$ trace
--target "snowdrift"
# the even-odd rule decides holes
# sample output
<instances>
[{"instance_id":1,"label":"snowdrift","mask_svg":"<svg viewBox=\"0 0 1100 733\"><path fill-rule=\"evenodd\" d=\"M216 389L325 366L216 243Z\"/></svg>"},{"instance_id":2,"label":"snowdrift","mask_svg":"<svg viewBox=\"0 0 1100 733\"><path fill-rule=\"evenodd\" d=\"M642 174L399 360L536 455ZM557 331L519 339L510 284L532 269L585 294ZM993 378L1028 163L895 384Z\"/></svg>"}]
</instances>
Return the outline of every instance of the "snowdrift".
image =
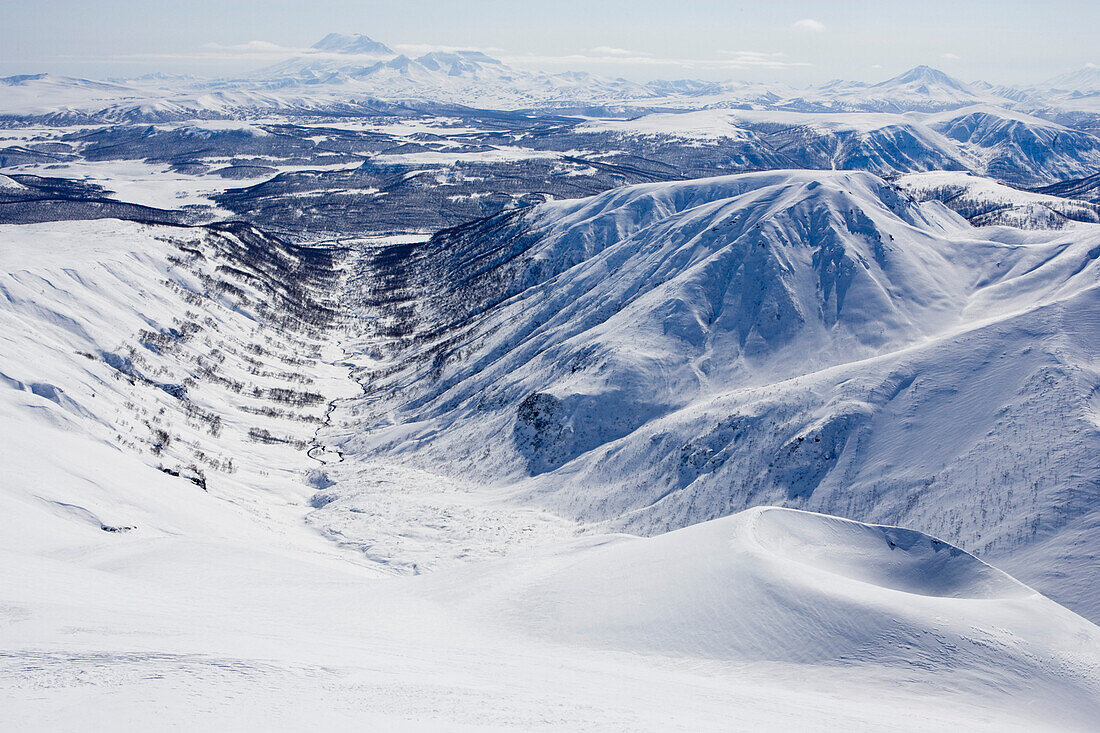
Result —
<instances>
[{"instance_id":1,"label":"snowdrift","mask_svg":"<svg viewBox=\"0 0 1100 733\"><path fill-rule=\"evenodd\" d=\"M627 538L593 540L557 557L530 557L497 566L496 572L424 579L432 592L478 617L503 617L512 629L558 642L601 649L740 663L825 665L890 675L892 670L951 675L970 690L1025 689L1030 704L1049 696L1062 699L1084 717L1097 708L1100 630L959 548L919 532L774 507L761 507L649 539Z\"/></svg>"}]
</instances>

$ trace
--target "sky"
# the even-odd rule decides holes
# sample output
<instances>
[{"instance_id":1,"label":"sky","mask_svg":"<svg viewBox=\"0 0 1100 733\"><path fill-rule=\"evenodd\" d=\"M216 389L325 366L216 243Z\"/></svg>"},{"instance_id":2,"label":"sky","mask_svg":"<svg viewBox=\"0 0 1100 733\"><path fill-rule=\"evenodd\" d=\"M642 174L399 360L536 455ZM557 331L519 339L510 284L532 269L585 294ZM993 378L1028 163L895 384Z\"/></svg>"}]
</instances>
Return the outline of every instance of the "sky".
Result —
<instances>
[{"instance_id":1,"label":"sky","mask_svg":"<svg viewBox=\"0 0 1100 733\"><path fill-rule=\"evenodd\" d=\"M579 70L643 81L658 78L736 79L817 84L836 77L876 82L923 63L968 81L982 79L995 83L1033 83L1088 64L1100 63L1100 2L1075 0L957 0L770 2L567 0L366 1L332 0L173 0L0 0L0 75L48 72L94 78L125 77L157 72L218 76L239 75L287 57L331 32L366 34L412 57L433 49L475 48L520 67L550 71Z\"/></svg>"}]
</instances>

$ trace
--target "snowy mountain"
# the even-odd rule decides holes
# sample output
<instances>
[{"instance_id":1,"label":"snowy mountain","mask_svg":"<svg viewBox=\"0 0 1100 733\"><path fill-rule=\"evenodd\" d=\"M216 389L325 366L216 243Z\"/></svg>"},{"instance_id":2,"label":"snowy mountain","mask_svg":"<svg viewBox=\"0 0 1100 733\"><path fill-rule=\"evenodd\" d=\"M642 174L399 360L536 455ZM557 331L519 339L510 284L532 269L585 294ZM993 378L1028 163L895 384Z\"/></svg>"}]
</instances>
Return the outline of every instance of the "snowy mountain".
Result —
<instances>
[{"instance_id":1,"label":"snowy mountain","mask_svg":"<svg viewBox=\"0 0 1100 733\"><path fill-rule=\"evenodd\" d=\"M1043 119L982 104L938 113L813 113L784 111L711 109L678 113L656 113L625 120L594 120L585 123L578 131L713 142L755 151L754 168L798 168L862 170L883 176L930 171L958 170L1006 181L1021 187L1038 186L1085 175L1100 168L1100 137Z\"/></svg>"},{"instance_id":2,"label":"snowy mountain","mask_svg":"<svg viewBox=\"0 0 1100 733\"><path fill-rule=\"evenodd\" d=\"M66 124L126 120L166 121L194 115L233 117L285 112L343 114L362 112L363 105L380 102L456 105L484 109L577 109L631 116L654 110L735 108L807 113L873 112L895 114L941 112L979 104L1034 113L1059 122L1096 111L1089 80L1096 70L1087 67L1057 82L1075 85L1073 92L1051 84L1028 88L965 83L936 69L922 65L879 83L839 80L800 89L783 84L742 81L657 80L642 84L580 72L549 73L513 68L477 50L433 51L412 59L367 36L331 33L309 48L252 73L229 79L202 79L156 75L102 84L85 80L50 79L45 75L23 75L0 80L0 115Z\"/></svg>"},{"instance_id":3,"label":"snowy mountain","mask_svg":"<svg viewBox=\"0 0 1100 733\"><path fill-rule=\"evenodd\" d=\"M1010 180L1020 185L1030 186L1079 177L1100 167L1100 138L1055 123L1024 115L1006 113L998 109L979 109L931 124L935 130L965 146L965 150L980 161L976 171L991 177Z\"/></svg>"},{"instance_id":4,"label":"snowy mountain","mask_svg":"<svg viewBox=\"0 0 1100 733\"><path fill-rule=\"evenodd\" d=\"M491 107L522 107L565 102L604 102L640 99L655 96L647 87L620 80L610 80L588 74L544 74L514 69L482 52L474 50L433 51L412 59L364 36L346 36L331 34L304 53L260 70L253 77L237 82L279 88L323 85L350 94L364 94L376 99L397 100L417 99L456 104L468 104L475 99Z\"/></svg>"},{"instance_id":5,"label":"snowy mountain","mask_svg":"<svg viewBox=\"0 0 1100 733\"><path fill-rule=\"evenodd\" d=\"M1095 203L1100 203L1100 172L1080 179L1064 181L1036 190L1040 193L1071 199Z\"/></svg>"},{"instance_id":6,"label":"snowy mountain","mask_svg":"<svg viewBox=\"0 0 1100 733\"><path fill-rule=\"evenodd\" d=\"M1081 68L1054 77L1046 81L1043 85L1049 89L1073 92L1085 95L1091 95L1100 94L1100 66L1093 64L1087 64Z\"/></svg>"},{"instance_id":7,"label":"snowy mountain","mask_svg":"<svg viewBox=\"0 0 1100 733\"><path fill-rule=\"evenodd\" d=\"M361 34L354 34L348 35L336 33L330 33L312 46L311 50L355 55L368 54L387 55L391 56L396 55L394 51L384 44Z\"/></svg>"},{"instance_id":8,"label":"snowy mountain","mask_svg":"<svg viewBox=\"0 0 1100 733\"><path fill-rule=\"evenodd\" d=\"M1073 226L1075 222L1100 223L1100 208L1097 204L1008 187L992 180L965 173L937 171L899 176L894 183L918 200L937 200L962 215L975 226L1000 225L1026 229L1057 229Z\"/></svg>"},{"instance_id":9,"label":"snowy mountain","mask_svg":"<svg viewBox=\"0 0 1100 733\"><path fill-rule=\"evenodd\" d=\"M839 81L812 88L781 103L782 108L807 111L859 111L882 112L929 111L948 110L979 103L999 101L994 95L982 92L936 69L926 66L917 66L897 76L872 85Z\"/></svg>"},{"instance_id":10,"label":"snowy mountain","mask_svg":"<svg viewBox=\"0 0 1100 733\"><path fill-rule=\"evenodd\" d=\"M937 69L922 65L913 68L897 76L874 85L870 89L889 95L912 95L926 101L954 100L973 97L974 93L969 86Z\"/></svg>"},{"instance_id":11,"label":"snowy mountain","mask_svg":"<svg viewBox=\"0 0 1100 733\"><path fill-rule=\"evenodd\" d=\"M60 729L80 723L103 728L122 718L156 724L169 708L173 724L243 728L393 726L525 729L550 715L569 729L609 726L645 730L723 729L732 713L757 728L813 727L825 716L846 728L921 731L931 724L991 730L1085 729L1097 713L1100 633L1095 626L950 543L915 531L783 509L757 508L653 538L629 537L548 517L491 487L371 461L334 438L360 431L367 407L343 360L374 359L353 340L362 285L354 271L340 275L338 249L295 247L244 226L186 228L109 220L0 226L0 314L6 346L0 357L1 458L7 470L0 497L9 525L0 542L0 603L5 612L0 687L9 698L2 720ZM818 271L844 273L847 258L874 255L873 229L906 237L887 244L866 275L854 274L835 322L859 339L870 333L856 306L875 280L928 269L932 234L963 226L941 209L915 206L867 175L769 176L645 188L532 212L560 241L535 248L548 272L561 273L576 246L564 225L592 227L586 248L631 272L628 250L651 251L664 218L687 218L662 230L676 242L696 238L695 266L679 255L650 257L659 292L705 262L713 220L742 228L748 244L777 248L751 256L765 264L796 255L778 226L820 205L829 207L804 234L846 232L866 241L835 241ZM577 378L595 386L604 367L575 362ZM374 243L381 258L416 244L395 238ZM904 309L908 319L938 310L932 298ZM737 220L755 207L754 217L775 210L776 225ZM662 337L654 332L631 347L638 356ZM607 687L608 674L631 678L628 688ZM664 447L646 438L648 456L662 456ZM625 250L615 242L619 230L635 238ZM747 198L741 207L721 204L724 195Z\"/></svg>"},{"instance_id":12,"label":"snowy mountain","mask_svg":"<svg viewBox=\"0 0 1100 733\"><path fill-rule=\"evenodd\" d=\"M884 81L835 80L816 86L682 79L645 82L517 68L475 49L405 55L366 35L333 33L275 64L238 78L206 79L160 74L110 82L32 73L0 79L0 600L0 729L698 731L717 730L1088 731L1100 717L1100 127L1092 68L1027 88L963 82L924 65Z\"/></svg>"},{"instance_id":13,"label":"snowy mountain","mask_svg":"<svg viewBox=\"0 0 1100 733\"><path fill-rule=\"evenodd\" d=\"M345 437L345 449L472 472L486 480L520 484L527 499L578 519L645 533L667 531L764 502L919 528L1018 569L1023 578L1095 618L1100 600L1090 589L1096 514L1090 456L1099 438L1087 400L1098 380L1085 355L1095 338L1095 319L1100 229L1056 233L973 227L937 203L919 205L873 175L851 173L775 172L618 189L587 200L554 203L447 231L395 261L389 253L366 270L387 298L376 333L391 355L371 371L366 422ZM1052 454L1047 447L1063 433L1077 436ZM890 458L902 440L912 460ZM997 465L1007 468L998 483L985 483Z\"/></svg>"}]
</instances>

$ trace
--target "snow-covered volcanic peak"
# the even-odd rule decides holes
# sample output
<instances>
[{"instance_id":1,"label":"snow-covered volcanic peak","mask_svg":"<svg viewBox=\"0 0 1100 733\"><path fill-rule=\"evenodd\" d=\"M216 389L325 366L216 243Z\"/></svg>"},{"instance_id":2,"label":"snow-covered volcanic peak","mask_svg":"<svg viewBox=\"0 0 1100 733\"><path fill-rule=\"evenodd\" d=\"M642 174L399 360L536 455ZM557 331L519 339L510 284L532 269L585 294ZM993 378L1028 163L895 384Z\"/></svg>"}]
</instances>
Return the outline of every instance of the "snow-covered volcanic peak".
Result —
<instances>
[{"instance_id":1,"label":"snow-covered volcanic peak","mask_svg":"<svg viewBox=\"0 0 1100 733\"><path fill-rule=\"evenodd\" d=\"M1054 77L1044 82L1042 86L1054 90L1074 92L1086 95L1100 94L1100 65L1090 63L1078 69Z\"/></svg>"},{"instance_id":2,"label":"snow-covered volcanic peak","mask_svg":"<svg viewBox=\"0 0 1100 733\"><path fill-rule=\"evenodd\" d=\"M364 34L354 34L348 35L336 33L330 33L312 46L312 50L337 53L361 55L365 54L388 55L395 55L394 51L383 43L374 40Z\"/></svg>"},{"instance_id":3,"label":"snow-covered volcanic peak","mask_svg":"<svg viewBox=\"0 0 1100 733\"><path fill-rule=\"evenodd\" d=\"M641 84L580 72L547 73L517 69L474 49L430 52L413 59L366 35L331 33L313 45L284 60L234 79L205 80L152 75L118 84L28 75L0 79L0 114L51 116L68 124L90 120L149 119L155 121L184 118L189 114L236 116L291 109L347 112L349 107L375 100L399 102L424 101L489 109L569 108L577 105L675 109L744 108L807 112L937 112L981 103L1040 111L1090 109L1094 102L1096 69L1087 66L1059 81L1031 88L997 87L981 83L967 84L929 66L918 66L888 80L871 84L859 81L834 80L815 87L796 89L778 82L659 80Z\"/></svg>"},{"instance_id":4,"label":"snow-covered volcanic peak","mask_svg":"<svg viewBox=\"0 0 1100 733\"><path fill-rule=\"evenodd\" d=\"M874 85L873 89L911 92L929 97L936 97L946 92L971 95L973 93L969 85L956 79L937 69L924 65L919 65L897 76Z\"/></svg>"},{"instance_id":5,"label":"snow-covered volcanic peak","mask_svg":"<svg viewBox=\"0 0 1100 733\"><path fill-rule=\"evenodd\" d=\"M434 70L441 69L447 69L453 75L467 71L473 71L480 70L486 65L503 66L502 62L479 51L458 51L454 52L431 52L416 59L418 63Z\"/></svg>"},{"instance_id":6,"label":"snow-covered volcanic peak","mask_svg":"<svg viewBox=\"0 0 1100 733\"><path fill-rule=\"evenodd\" d=\"M483 80L489 78L500 80L503 74L507 79L517 73L507 67L500 61L478 51L457 51L453 52L431 52L413 59L403 54L374 66L361 69L344 69L345 73L353 77L361 79L371 77L382 78L389 72L395 72L409 79L425 83L445 84L446 80L440 77L462 77L468 80Z\"/></svg>"},{"instance_id":7,"label":"snow-covered volcanic peak","mask_svg":"<svg viewBox=\"0 0 1100 733\"><path fill-rule=\"evenodd\" d=\"M351 37L332 34L307 52L258 71L254 80L262 86L288 90L303 85L328 89L341 95L362 94L378 99L399 100L424 100L465 105L473 103L489 108L517 108L549 103L647 98L654 94L645 87L622 80L610 80L587 74L547 74L514 69L478 50L433 51L414 58L393 51L363 36ZM318 50L322 43L326 50Z\"/></svg>"},{"instance_id":8,"label":"snow-covered volcanic peak","mask_svg":"<svg viewBox=\"0 0 1100 733\"><path fill-rule=\"evenodd\" d=\"M811 103L841 109L893 112L910 111L930 111L951 109L984 101L996 101L995 94L983 93L939 70L926 66L917 66L897 76L873 85L867 85L855 83L835 82L813 89L802 98L803 103ZM792 100L786 105L797 104L800 100Z\"/></svg>"}]
</instances>

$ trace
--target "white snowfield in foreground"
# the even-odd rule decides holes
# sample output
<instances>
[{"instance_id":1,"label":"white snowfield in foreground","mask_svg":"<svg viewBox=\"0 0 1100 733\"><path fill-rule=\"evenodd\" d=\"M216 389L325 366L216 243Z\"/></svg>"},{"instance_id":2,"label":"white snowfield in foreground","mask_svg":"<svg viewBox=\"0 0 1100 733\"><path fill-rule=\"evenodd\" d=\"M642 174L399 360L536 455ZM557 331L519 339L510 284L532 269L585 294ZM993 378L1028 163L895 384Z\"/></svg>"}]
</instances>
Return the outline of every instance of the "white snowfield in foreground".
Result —
<instances>
[{"instance_id":1,"label":"white snowfield in foreground","mask_svg":"<svg viewBox=\"0 0 1100 733\"><path fill-rule=\"evenodd\" d=\"M327 407L304 394L345 400L359 391L339 362L343 326L276 323L261 309L271 263L232 260L252 235L102 221L0 227L0 654L0 730L883 730L1089 730L1100 717L1100 629L965 552L921 533L786 509L757 508L651 538L594 532L433 474L345 457L327 479L304 449L324 438ZM376 513L371 524L320 522L329 540L310 526L311 516L325 511L325 492L350 492L359 486L357 513ZM363 526L385 528L373 556ZM396 577L422 557L434 572ZM285 251L280 267L304 266L301 253ZM413 523L430 506L436 528Z\"/></svg>"}]
</instances>

